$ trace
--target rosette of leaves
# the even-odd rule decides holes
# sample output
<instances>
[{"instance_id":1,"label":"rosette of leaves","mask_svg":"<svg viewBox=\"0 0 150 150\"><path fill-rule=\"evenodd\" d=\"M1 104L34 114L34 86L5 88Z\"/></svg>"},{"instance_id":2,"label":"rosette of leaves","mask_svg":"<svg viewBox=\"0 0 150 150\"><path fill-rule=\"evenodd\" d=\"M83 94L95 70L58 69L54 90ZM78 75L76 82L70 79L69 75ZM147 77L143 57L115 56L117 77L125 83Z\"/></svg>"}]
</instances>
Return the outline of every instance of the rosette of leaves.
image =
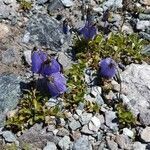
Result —
<instances>
[{"instance_id":1,"label":"rosette of leaves","mask_svg":"<svg viewBox=\"0 0 150 150\"><path fill-rule=\"evenodd\" d=\"M20 3L21 10L22 9L25 11L27 11L31 9L32 7L32 2L30 2L26 0L18 0L16 1Z\"/></svg>"},{"instance_id":2,"label":"rosette of leaves","mask_svg":"<svg viewBox=\"0 0 150 150\"><path fill-rule=\"evenodd\" d=\"M45 117L48 116L54 116L58 117L62 115L58 106L53 107L49 108L45 106L45 104L47 101L47 97L43 97L40 93L35 90L31 90L31 91L26 90L27 92L26 96L25 94L22 100L21 98L20 104L18 106L18 111L13 117L9 118L8 119L6 123L6 128L8 128L12 130L14 132L22 131L23 130L30 127L36 123L40 122L44 122L45 124Z\"/></svg>"},{"instance_id":3,"label":"rosette of leaves","mask_svg":"<svg viewBox=\"0 0 150 150\"><path fill-rule=\"evenodd\" d=\"M117 104L115 109L116 109L117 114L119 121L119 123L121 128L126 127L130 127L135 125L136 123L136 119L133 114L126 106L121 103Z\"/></svg>"}]
</instances>

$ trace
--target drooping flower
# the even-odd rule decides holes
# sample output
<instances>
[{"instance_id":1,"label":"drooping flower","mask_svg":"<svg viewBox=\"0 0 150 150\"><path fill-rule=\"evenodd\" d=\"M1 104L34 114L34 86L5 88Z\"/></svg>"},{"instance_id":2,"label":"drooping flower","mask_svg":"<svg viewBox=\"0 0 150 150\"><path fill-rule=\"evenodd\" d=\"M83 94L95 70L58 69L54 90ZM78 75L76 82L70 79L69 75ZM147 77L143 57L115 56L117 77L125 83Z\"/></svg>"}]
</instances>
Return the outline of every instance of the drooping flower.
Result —
<instances>
[{"instance_id":1,"label":"drooping flower","mask_svg":"<svg viewBox=\"0 0 150 150\"><path fill-rule=\"evenodd\" d=\"M31 56L32 63L30 64L32 64L31 71L34 73L40 73L42 62L43 64L45 60L46 62L47 56L47 54L40 50L36 50L35 52L34 50Z\"/></svg>"},{"instance_id":2,"label":"drooping flower","mask_svg":"<svg viewBox=\"0 0 150 150\"><path fill-rule=\"evenodd\" d=\"M110 58L104 58L106 59L102 59L99 63L100 68L99 71L100 76L105 78L108 79L109 79L115 76L116 72L116 64L114 60Z\"/></svg>"},{"instance_id":3,"label":"drooping flower","mask_svg":"<svg viewBox=\"0 0 150 150\"><path fill-rule=\"evenodd\" d=\"M85 26L79 31L81 35L82 34L85 39L88 40L92 39L96 36L97 30L95 26L89 21L88 20L85 24Z\"/></svg>"},{"instance_id":4,"label":"drooping flower","mask_svg":"<svg viewBox=\"0 0 150 150\"><path fill-rule=\"evenodd\" d=\"M48 88L51 95L53 97L59 96L59 95L64 93L67 89L66 84L66 78L63 76L64 75L59 72L56 73L52 73L50 77L49 75L47 86L48 84Z\"/></svg>"},{"instance_id":5,"label":"drooping flower","mask_svg":"<svg viewBox=\"0 0 150 150\"><path fill-rule=\"evenodd\" d=\"M46 61L42 64L41 73L44 77L46 76L50 76L53 72L54 73L60 72L61 68L61 67L58 61L53 57L49 58L51 59L47 59L47 61Z\"/></svg>"}]
</instances>

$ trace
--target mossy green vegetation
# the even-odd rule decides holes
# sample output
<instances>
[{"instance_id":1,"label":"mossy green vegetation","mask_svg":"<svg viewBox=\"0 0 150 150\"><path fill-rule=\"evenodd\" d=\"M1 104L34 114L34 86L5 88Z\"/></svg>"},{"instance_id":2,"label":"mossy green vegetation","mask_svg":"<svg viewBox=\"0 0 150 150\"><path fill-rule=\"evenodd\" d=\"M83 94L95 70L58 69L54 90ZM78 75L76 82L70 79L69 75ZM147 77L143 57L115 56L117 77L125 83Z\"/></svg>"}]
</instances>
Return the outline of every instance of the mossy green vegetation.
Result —
<instances>
[{"instance_id":1,"label":"mossy green vegetation","mask_svg":"<svg viewBox=\"0 0 150 150\"><path fill-rule=\"evenodd\" d=\"M116 110L119 121L120 127L123 127L121 128L126 127L130 127L135 125L136 123L136 119L133 114L124 104L120 103L116 105Z\"/></svg>"},{"instance_id":2,"label":"mossy green vegetation","mask_svg":"<svg viewBox=\"0 0 150 150\"><path fill-rule=\"evenodd\" d=\"M32 7L32 2L31 2L24 0L18 0L16 1L20 3L21 10L22 9L25 11L27 11L31 9Z\"/></svg>"}]
</instances>

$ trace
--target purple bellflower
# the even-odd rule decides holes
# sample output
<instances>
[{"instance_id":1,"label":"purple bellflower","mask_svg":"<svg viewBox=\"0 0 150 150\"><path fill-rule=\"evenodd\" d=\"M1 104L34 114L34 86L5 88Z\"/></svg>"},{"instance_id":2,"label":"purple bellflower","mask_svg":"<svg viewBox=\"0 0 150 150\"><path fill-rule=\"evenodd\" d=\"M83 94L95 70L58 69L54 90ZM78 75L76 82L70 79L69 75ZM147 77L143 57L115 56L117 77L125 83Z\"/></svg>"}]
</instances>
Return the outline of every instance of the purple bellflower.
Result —
<instances>
[{"instance_id":1,"label":"purple bellflower","mask_svg":"<svg viewBox=\"0 0 150 150\"><path fill-rule=\"evenodd\" d=\"M61 67L58 61L53 57L49 58L51 59L47 59L47 61L46 61L42 64L41 73L44 77L49 76L53 73L55 73L60 72L61 68Z\"/></svg>"},{"instance_id":2,"label":"purple bellflower","mask_svg":"<svg viewBox=\"0 0 150 150\"><path fill-rule=\"evenodd\" d=\"M106 59L102 59L99 63L100 68L99 72L101 77L108 79L110 79L115 76L116 72L116 64L114 60L110 58L104 58Z\"/></svg>"},{"instance_id":3,"label":"purple bellflower","mask_svg":"<svg viewBox=\"0 0 150 150\"><path fill-rule=\"evenodd\" d=\"M49 75L47 86L48 84L48 88L50 93L52 97L56 97L60 95L61 94L62 94L67 90L66 83L66 78L59 72L55 73L52 73L50 77Z\"/></svg>"},{"instance_id":4,"label":"purple bellflower","mask_svg":"<svg viewBox=\"0 0 150 150\"><path fill-rule=\"evenodd\" d=\"M97 30L95 26L89 21L87 21L84 27L79 31L80 33L81 34L82 34L85 39L88 40L92 39L96 36Z\"/></svg>"},{"instance_id":5,"label":"purple bellflower","mask_svg":"<svg viewBox=\"0 0 150 150\"><path fill-rule=\"evenodd\" d=\"M33 52L31 56L32 64L31 71L34 73L40 73L42 63L45 61L46 61L47 57L47 54L40 50L36 50L38 51L33 51Z\"/></svg>"}]
</instances>

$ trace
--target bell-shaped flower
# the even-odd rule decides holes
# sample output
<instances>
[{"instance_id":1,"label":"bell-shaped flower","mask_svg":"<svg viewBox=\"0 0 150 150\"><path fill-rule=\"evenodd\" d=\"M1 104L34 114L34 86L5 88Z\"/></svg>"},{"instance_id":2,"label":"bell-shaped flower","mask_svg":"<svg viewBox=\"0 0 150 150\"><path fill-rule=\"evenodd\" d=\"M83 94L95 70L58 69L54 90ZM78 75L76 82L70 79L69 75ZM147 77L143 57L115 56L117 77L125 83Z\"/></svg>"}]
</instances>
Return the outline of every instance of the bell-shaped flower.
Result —
<instances>
[{"instance_id":1,"label":"bell-shaped flower","mask_svg":"<svg viewBox=\"0 0 150 150\"><path fill-rule=\"evenodd\" d=\"M66 84L66 78L63 76L64 75L59 72L55 73L52 73L51 76L48 77L48 79L47 86L48 84L48 89L52 97L54 97L59 96L59 95L64 93L67 89Z\"/></svg>"},{"instance_id":2,"label":"bell-shaped flower","mask_svg":"<svg viewBox=\"0 0 150 150\"><path fill-rule=\"evenodd\" d=\"M32 63L30 64L32 64L31 69L32 72L35 73L40 73L41 68L42 64L43 62L44 64L44 60L45 62L47 58L47 54L40 50L36 50L38 51L33 51L32 55L31 56Z\"/></svg>"},{"instance_id":3,"label":"bell-shaped flower","mask_svg":"<svg viewBox=\"0 0 150 150\"><path fill-rule=\"evenodd\" d=\"M102 59L99 63L100 68L99 71L99 75L104 78L109 79L110 79L115 76L116 72L116 64L114 60L110 58L104 58L106 59Z\"/></svg>"},{"instance_id":4,"label":"bell-shaped flower","mask_svg":"<svg viewBox=\"0 0 150 150\"><path fill-rule=\"evenodd\" d=\"M47 61L46 61L42 64L41 73L44 77L49 76L53 73L55 73L60 72L61 68L61 66L57 60L53 57L49 58L51 59L47 59Z\"/></svg>"},{"instance_id":5,"label":"bell-shaped flower","mask_svg":"<svg viewBox=\"0 0 150 150\"><path fill-rule=\"evenodd\" d=\"M96 36L97 30L96 26L94 25L89 21L87 21L85 25L79 32L79 33L83 35L83 36L86 40L90 40L94 38Z\"/></svg>"}]
</instances>

